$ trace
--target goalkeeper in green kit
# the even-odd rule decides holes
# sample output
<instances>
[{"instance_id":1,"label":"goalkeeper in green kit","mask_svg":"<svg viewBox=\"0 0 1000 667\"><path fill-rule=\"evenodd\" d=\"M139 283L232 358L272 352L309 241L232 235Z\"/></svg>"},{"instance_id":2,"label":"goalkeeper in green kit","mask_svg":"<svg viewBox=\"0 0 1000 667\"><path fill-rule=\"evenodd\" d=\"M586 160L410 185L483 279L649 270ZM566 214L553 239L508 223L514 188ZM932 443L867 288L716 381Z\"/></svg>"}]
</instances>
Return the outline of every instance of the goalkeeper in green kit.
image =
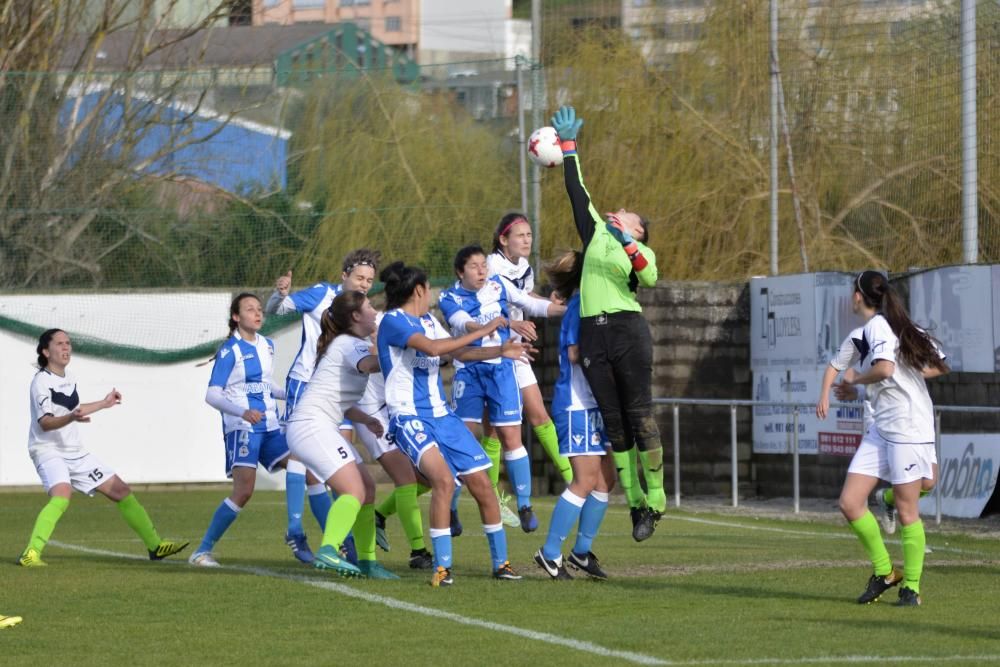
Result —
<instances>
[{"instance_id":1,"label":"goalkeeper in green kit","mask_svg":"<svg viewBox=\"0 0 1000 667\"><path fill-rule=\"evenodd\" d=\"M599 406L607 436L612 443L615 466L630 507L634 540L641 541L651 536L666 506L666 498L663 488L663 453L658 428L652 413L651 381L652 365L652 342L649 328L636 297L638 286L653 287L658 279L655 255L644 243L648 238L648 222L637 214L623 209L601 216L594 207L583 182L575 141L583 120L577 117L574 108L564 106L556 112L551 121L561 140L565 180L576 226L584 247L584 260L580 291L581 295L580 354L584 374ZM641 463L648 493L645 499L636 474L636 453Z\"/></svg>"}]
</instances>

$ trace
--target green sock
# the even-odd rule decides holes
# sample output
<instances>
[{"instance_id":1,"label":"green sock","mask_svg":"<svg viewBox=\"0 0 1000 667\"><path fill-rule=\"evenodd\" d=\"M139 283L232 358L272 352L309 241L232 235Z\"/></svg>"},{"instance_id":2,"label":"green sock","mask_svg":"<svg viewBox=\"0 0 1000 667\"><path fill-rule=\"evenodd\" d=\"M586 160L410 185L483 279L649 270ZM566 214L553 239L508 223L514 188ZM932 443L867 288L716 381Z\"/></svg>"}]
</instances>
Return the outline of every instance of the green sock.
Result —
<instances>
[{"instance_id":1,"label":"green sock","mask_svg":"<svg viewBox=\"0 0 1000 667\"><path fill-rule=\"evenodd\" d=\"M37 516L29 542L26 549L34 549L41 553L52 534L57 523L69 506L69 499L55 496L50 498L48 503L44 506Z\"/></svg>"},{"instance_id":2,"label":"green sock","mask_svg":"<svg viewBox=\"0 0 1000 667\"><path fill-rule=\"evenodd\" d=\"M492 464L489 470L487 471L493 487L495 491L499 482L501 453L502 448L499 440L495 437L485 436L480 442L484 450Z\"/></svg>"},{"instance_id":3,"label":"green sock","mask_svg":"<svg viewBox=\"0 0 1000 667\"><path fill-rule=\"evenodd\" d=\"M637 508L642 506L644 502L644 495L636 477L636 469L634 464L635 448L633 447L629 452L620 452L614 451L612 454L618 474L619 482L622 488L630 508Z\"/></svg>"},{"instance_id":4,"label":"green sock","mask_svg":"<svg viewBox=\"0 0 1000 667\"><path fill-rule=\"evenodd\" d=\"M667 501L663 486L663 452L662 447L650 450L637 452L643 467L643 474L646 481L647 493L647 504L654 510L661 512L665 511Z\"/></svg>"},{"instance_id":5,"label":"green sock","mask_svg":"<svg viewBox=\"0 0 1000 667\"><path fill-rule=\"evenodd\" d=\"M420 550L425 549L425 545L422 527L422 518L417 496L417 483L396 487L395 493L399 510L399 518L410 545L411 550Z\"/></svg>"},{"instance_id":6,"label":"green sock","mask_svg":"<svg viewBox=\"0 0 1000 667\"><path fill-rule=\"evenodd\" d=\"M336 499L328 513L325 530L322 541L320 546L331 546L338 551L344 540L354 524L361 508L361 502L356 498L348 494L343 494ZM354 537L360 553L360 544L357 536ZM372 516L372 532L374 536L374 520Z\"/></svg>"},{"instance_id":7,"label":"green sock","mask_svg":"<svg viewBox=\"0 0 1000 667\"><path fill-rule=\"evenodd\" d=\"M570 484L573 478L572 469L568 458L559 454L558 436L553 422L551 420L540 426L533 427L533 431L550 459L557 467L566 484Z\"/></svg>"},{"instance_id":8,"label":"green sock","mask_svg":"<svg viewBox=\"0 0 1000 667\"><path fill-rule=\"evenodd\" d=\"M396 490L394 490L375 510L384 517L387 517L396 514L398 510ZM416 487L417 490L416 494L418 497L429 492L431 489L417 482Z\"/></svg>"},{"instance_id":9,"label":"green sock","mask_svg":"<svg viewBox=\"0 0 1000 667\"><path fill-rule=\"evenodd\" d=\"M365 504L360 507L353 525L353 532L359 561L363 560L372 561L376 560L375 553L376 542L375 535L375 511L374 504Z\"/></svg>"},{"instance_id":10,"label":"green sock","mask_svg":"<svg viewBox=\"0 0 1000 667\"><path fill-rule=\"evenodd\" d=\"M892 570L892 563L881 535L878 522L870 511L866 511L865 515L855 521L849 521L850 526L857 536L872 563L876 575L881 576L888 575Z\"/></svg>"},{"instance_id":11,"label":"green sock","mask_svg":"<svg viewBox=\"0 0 1000 667\"><path fill-rule=\"evenodd\" d=\"M157 549L161 540L151 520L146 511L132 493L117 503L118 508L123 518L132 530L138 534L148 550L152 551Z\"/></svg>"},{"instance_id":12,"label":"green sock","mask_svg":"<svg viewBox=\"0 0 1000 667\"><path fill-rule=\"evenodd\" d=\"M925 554L926 537L922 521L918 520L914 523L902 526L900 530L903 553L904 579L903 585L919 594L919 587Z\"/></svg>"}]
</instances>

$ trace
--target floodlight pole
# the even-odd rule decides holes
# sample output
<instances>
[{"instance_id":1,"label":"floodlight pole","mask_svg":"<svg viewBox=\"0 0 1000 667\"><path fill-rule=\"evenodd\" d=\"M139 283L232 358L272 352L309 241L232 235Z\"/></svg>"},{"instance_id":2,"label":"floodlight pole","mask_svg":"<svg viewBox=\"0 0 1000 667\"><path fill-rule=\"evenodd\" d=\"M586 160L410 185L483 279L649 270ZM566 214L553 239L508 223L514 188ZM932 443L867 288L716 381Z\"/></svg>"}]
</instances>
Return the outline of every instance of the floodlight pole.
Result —
<instances>
[{"instance_id":1,"label":"floodlight pole","mask_svg":"<svg viewBox=\"0 0 1000 667\"><path fill-rule=\"evenodd\" d=\"M517 98L518 132L520 189L521 199L521 209L526 215L528 208L527 164L526 151L526 139L524 109L524 90L523 73L524 59L519 54L515 59Z\"/></svg>"},{"instance_id":2,"label":"floodlight pole","mask_svg":"<svg viewBox=\"0 0 1000 667\"><path fill-rule=\"evenodd\" d=\"M962 144L962 239L963 263L973 264L978 262L978 194L977 171L977 100L976 79L977 75L976 10L976 0L961 0L961 30Z\"/></svg>"},{"instance_id":3,"label":"floodlight pole","mask_svg":"<svg viewBox=\"0 0 1000 667\"><path fill-rule=\"evenodd\" d=\"M532 13L531 28L532 32L531 55L533 66L531 105L532 117L532 127L536 129L542 126L542 114L544 103L543 71L541 65L542 13L541 9L542 0L532 0ZM533 238L532 263L537 279L540 269L540 248L542 239L541 230L541 167L532 161L532 199L533 207L532 218L534 223Z\"/></svg>"},{"instance_id":4,"label":"floodlight pole","mask_svg":"<svg viewBox=\"0 0 1000 667\"><path fill-rule=\"evenodd\" d=\"M770 274L775 276L779 274L778 255L778 245L779 241L778 228L779 213L778 200L778 127L779 105L779 76L777 52L778 44L778 0L770 0L770 24L769 47L770 85L770 228L769 238L770 264Z\"/></svg>"}]
</instances>

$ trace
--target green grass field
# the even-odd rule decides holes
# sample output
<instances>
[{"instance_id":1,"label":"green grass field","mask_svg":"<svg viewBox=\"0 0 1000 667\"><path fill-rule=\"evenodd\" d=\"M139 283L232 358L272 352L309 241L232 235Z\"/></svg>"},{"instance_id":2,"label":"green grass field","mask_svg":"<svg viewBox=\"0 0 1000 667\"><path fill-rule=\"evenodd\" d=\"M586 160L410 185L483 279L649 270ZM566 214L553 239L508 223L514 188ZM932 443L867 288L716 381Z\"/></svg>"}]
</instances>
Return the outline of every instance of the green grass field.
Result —
<instances>
[{"instance_id":1,"label":"green grass field","mask_svg":"<svg viewBox=\"0 0 1000 667\"><path fill-rule=\"evenodd\" d=\"M1000 664L1000 625L998 621L1000 546L995 539L930 529L921 608L894 608L895 589L871 607L854 604L870 573L860 549L847 528L834 520L786 520L754 516L751 510L723 514L670 510L653 538L639 545L632 541L626 508L613 504L595 547L612 581L548 581L530 559L544 537L553 498L536 501L543 529L531 536L508 528L512 562L526 578L520 582L494 582L488 575L487 548L473 503L464 497L461 509L467 532L455 541L455 586L442 590L427 586L428 574L407 569L408 549L396 519L388 521L394 550L379 557L404 579L397 582L339 580L294 562L283 542L284 516L283 493L260 491L215 551L224 570L195 570L183 559L153 564L109 501L76 496L45 553L48 568L28 570L14 564L45 496L40 492L0 494L0 614L24 616L22 625L0 632L0 664L242 664L571 665L645 664L688 665ZM225 490L142 492L138 493L164 537L198 541ZM318 529L310 518L312 544L318 546ZM898 542L888 545L895 558L901 556Z\"/></svg>"}]
</instances>

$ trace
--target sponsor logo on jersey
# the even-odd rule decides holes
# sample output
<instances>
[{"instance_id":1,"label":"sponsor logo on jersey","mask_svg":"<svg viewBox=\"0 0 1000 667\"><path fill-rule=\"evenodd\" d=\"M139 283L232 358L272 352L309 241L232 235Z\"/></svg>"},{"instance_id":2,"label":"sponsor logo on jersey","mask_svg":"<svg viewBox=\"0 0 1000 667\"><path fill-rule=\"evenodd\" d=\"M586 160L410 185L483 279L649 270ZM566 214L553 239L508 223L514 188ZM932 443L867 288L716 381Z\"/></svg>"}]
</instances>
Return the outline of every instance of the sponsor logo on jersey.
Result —
<instances>
[{"instance_id":1,"label":"sponsor logo on jersey","mask_svg":"<svg viewBox=\"0 0 1000 667\"><path fill-rule=\"evenodd\" d=\"M440 359L437 357L427 357L419 356L412 359L410 367L422 369L428 369L440 367Z\"/></svg>"},{"instance_id":2,"label":"sponsor logo on jersey","mask_svg":"<svg viewBox=\"0 0 1000 667\"><path fill-rule=\"evenodd\" d=\"M267 382L246 382L241 384L242 393L249 394L265 394L271 392L271 385Z\"/></svg>"}]
</instances>

